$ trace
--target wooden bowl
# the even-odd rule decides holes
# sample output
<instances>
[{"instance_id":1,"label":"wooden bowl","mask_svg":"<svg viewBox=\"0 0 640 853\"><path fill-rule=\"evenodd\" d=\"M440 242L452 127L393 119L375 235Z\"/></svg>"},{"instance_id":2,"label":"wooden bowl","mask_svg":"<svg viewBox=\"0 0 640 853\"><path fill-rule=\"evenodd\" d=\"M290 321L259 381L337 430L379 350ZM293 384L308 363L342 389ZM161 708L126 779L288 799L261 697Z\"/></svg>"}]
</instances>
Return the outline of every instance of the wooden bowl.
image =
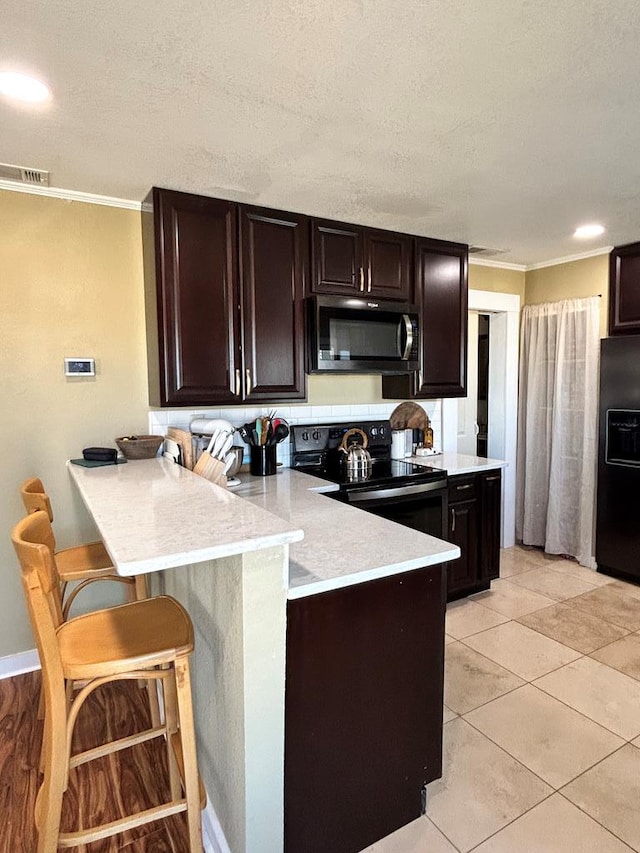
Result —
<instances>
[{"instance_id":1,"label":"wooden bowl","mask_svg":"<svg viewBox=\"0 0 640 853\"><path fill-rule=\"evenodd\" d=\"M137 435L125 437L117 438L114 441L126 459L131 460L149 459L155 457L160 446L164 440L164 436L150 435Z\"/></svg>"}]
</instances>

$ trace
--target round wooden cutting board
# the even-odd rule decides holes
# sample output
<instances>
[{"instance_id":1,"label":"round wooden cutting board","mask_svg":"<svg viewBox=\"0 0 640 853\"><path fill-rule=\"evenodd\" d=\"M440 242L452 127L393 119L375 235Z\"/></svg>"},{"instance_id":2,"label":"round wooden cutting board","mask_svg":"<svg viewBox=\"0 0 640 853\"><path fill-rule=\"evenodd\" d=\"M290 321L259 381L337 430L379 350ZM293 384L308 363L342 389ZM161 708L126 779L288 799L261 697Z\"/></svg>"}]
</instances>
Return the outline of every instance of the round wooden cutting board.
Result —
<instances>
[{"instance_id":1,"label":"round wooden cutting board","mask_svg":"<svg viewBox=\"0 0 640 853\"><path fill-rule=\"evenodd\" d=\"M405 429L409 428L426 430L430 425L430 420L424 409L419 404L412 402L403 402L395 408L390 417L391 429Z\"/></svg>"}]
</instances>

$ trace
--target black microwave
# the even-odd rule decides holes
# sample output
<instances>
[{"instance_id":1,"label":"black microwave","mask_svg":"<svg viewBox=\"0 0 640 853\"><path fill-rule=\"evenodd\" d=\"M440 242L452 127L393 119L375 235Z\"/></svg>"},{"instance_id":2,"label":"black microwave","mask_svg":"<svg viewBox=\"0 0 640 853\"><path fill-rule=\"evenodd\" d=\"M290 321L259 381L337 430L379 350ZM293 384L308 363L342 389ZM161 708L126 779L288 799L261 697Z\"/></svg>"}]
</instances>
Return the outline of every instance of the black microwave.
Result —
<instances>
[{"instance_id":1,"label":"black microwave","mask_svg":"<svg viewBox=\"0 0 640 853\"><path fill-rule=\"evenodd\" d=\"M334 372L394 374L413 372L419 369L419 327L417 306L368 298L314 296L307 299L308 339L308 373Z\"/></svg>"}]
</instances>

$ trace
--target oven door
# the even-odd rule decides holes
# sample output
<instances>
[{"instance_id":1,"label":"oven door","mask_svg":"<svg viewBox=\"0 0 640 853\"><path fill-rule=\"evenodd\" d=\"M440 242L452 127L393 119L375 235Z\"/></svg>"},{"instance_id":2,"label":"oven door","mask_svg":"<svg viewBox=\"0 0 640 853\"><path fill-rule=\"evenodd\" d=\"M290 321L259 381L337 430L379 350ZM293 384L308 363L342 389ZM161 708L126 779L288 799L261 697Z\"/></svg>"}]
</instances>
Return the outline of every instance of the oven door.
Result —
<instances>
[{"instance_id":1,"label":"oven door","mask_svg":"<svg viewBox=\"0 0 640 853\"><path fill-rule=\"evenodd\" d=\"M443 478L435 481L398 486L363 488L348 490L342 499L351 505L403 525L440 539L446 539L447 531L447 479Z\"/></svg>"}]
</instances>

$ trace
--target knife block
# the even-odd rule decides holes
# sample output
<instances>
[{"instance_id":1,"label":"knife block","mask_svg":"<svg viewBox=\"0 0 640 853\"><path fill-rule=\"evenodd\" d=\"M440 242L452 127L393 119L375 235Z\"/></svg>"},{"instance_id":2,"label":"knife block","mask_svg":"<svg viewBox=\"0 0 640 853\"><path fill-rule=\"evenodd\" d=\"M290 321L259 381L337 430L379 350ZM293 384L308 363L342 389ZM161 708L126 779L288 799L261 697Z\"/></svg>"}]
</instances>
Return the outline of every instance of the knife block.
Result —
<instances>
[{"instance_id":1,"label":"knife block","mask_svg":"<svg viewBox=\"0 0 640 853\"><path fill-rule=\"evenodd\" d=\"M217 485L223 488L227 489L227 478L224 472L224 465L222 461L212 457L210 453L206 451L202 453L193 469L193 472L207 479Z\"/></svg>"}]
</instances>

